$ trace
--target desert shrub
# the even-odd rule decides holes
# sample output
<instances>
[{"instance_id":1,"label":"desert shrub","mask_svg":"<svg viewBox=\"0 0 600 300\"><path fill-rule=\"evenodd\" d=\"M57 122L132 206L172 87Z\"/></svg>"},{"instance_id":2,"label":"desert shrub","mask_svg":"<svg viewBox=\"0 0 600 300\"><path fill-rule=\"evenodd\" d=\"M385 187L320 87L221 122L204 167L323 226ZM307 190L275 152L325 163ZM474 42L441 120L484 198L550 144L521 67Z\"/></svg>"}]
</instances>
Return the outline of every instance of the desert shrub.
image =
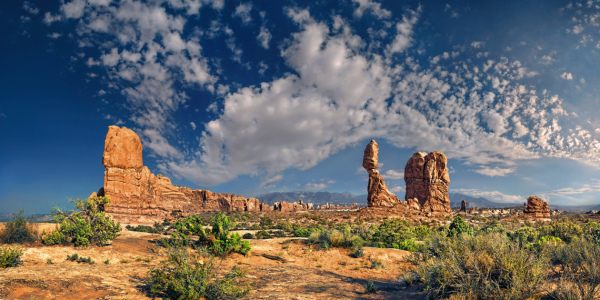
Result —
<instances>
[{"instance_id":1,"label":"desert shrub","mask_svg":"<svg viewBox=\"0 0 600 300\"><path fill-rule=\"evenodd\" d=\"M66 261L71 261L79 263L87 263L91 265L93 265L95 262L90 258L92 257L81 257L77 255L79 254L72 254L71 256L67 255Z\"/></svg>"},{"instance_id":2,"label":"desert shrub","mask_svg":"<svg viewBox=\"0 0 600 300\"><path fill-rule=\"evenodd\" d=\"M37 240L37 231L28 223L27 219L23 216L24 210L20 208L19 212L13 214L12 219L5 223L5 228L1 234L0 232L0 242L7 244L15 244L32 243Z\"/></svg>"},{"instance_id":3,"label":"desert shrub","mask_svg":"<svg viewBox=\"0 0 600 300\"><path fill-rule=\"evenodd\" d=\"M246 233L243 235L243 239L253 239L254 237L255 236L251 233Z\"/></svg>"},{"instance_id":4,"label":"desert shrub","mask_svg":"<svg viewBox=\"0 0 600 300\"><path fill-rule=\"evenodd\" d=\"M407 251L414 252L420 251L423 247L421 244L416 243L414 239L406 239L408 240L404 240L397 244L395 243L393 244L393 248L399 249Z\"/></svg>"},{"instance_id":5,"label":"desert shrub","mask_svg":"<svg viewBox=\"0 0 600 300\"><path fill-rule=\"evenodd\" d=\"M536 297L541 291L541 286L545 277L544 272L547 266L546 260L535 251L531 251L515 242L510 241L506 235L495 233L494 234L473 236L465 234L452 238L436 235L427 241L424 253L415 255L421 259L414 271L425 285L425 290L431 298L441 298L453 295L459 299L525 299Z\"/></svg>"},{"instance_id":6,"label":"desert shrub","mask_svg":"<svg viewBox=\"0 0 600 300\"><path fill-rule=\"evenodd\" d=\"M237 299L242 297L250 291L250 287L240 287L238 282L240 277L245 273L235 265L225 276L219 276L219 267L221 264L217 262L214 256L202 257L192 254L190 249L185 243L167 245L168 259L161 262L159 266L155 268L150 268L149 277L149 284L151 293L162 296L163 298L172 299Z\"/></svg>"},{"instance_id":7,"label":"desert shrub","mask_svg":"<svg viewBox=\"0 0 600 300\"><path fill-rule=\"evenodd\" d=\"M521 245L529 243L533 243L537 242L540 235L539 231L536 229L532 227L526 226L524 226L512 232L508 233L508 235L511 239L512 240L520 243Z\"/></svg>"},{"instance_id":8,"label":"desert shrub","mask_svg":"<svg viewBox=\"0 0 600 300\"><path fill-rule=\"evenodd\" d=\"M130 225L127 225L126 228L130 231L142 232L151 233L159 233L163 230L162 229L160 230L156 227L144 225L139 225L134 227Z\"/></svg>"},{"instance_id":9,"label":"desert shrub","mask_svg":"<svg viewBox=\"0 0 600 300\"><path fill-rule=\"evenodd\" d=\"M353 229L353 232L359 236L364 240L367 241L372 239L376 231L376 227L374 226L372 227L365 223L364 223L356 225Z\"/></svg>"},{"instance_id":10,"label":"desert shrub","mask_svg":"<svg viewBox=\"0 0 600 300\"><path fill-rule=\"evenodd\" d=\"M484 233L488 234L491 233L502 233L506 232L506 228L499 222L495 220L489 222L480 229L481 232Z\"/></svg>"},{"instance_id":11,"label":"desert shrub","mask_svg":"<svg viewBox=\"0 0 600 300\"><path fill-rule=\"evenodd\" d=\"M567 243L571 243L573 240L577 240L583 236L583 230L578 224L574 223L570 220L566 218L560 221L554 221L549 225L544 226L539 229L540 235L545 236L553 236L558 237L562 240Z\"/></svg>"},{"instance_id":12,"label":"desert shrub","mask_svg":"<svg viewBox=\"0 0 600 300\"><path fill-rule=\"evenodd\" d=\"M238 233L229 233L235 224L229 221L228 217L223 213L219 213L211 218L211 229L206 231L203 227L203 222L198 215L178 220L175 225L177 231L173 233L173 238L180 240L187 244L192 243L191 236L194 235L199 237L196 243L204 246L215 255L226 255L235 252L245 255L249 252L251 248L248 241L243 241L241 237Z\"/></svg>"},{"instance_id":13,"label":"desert shrub","mask_svg":"<svg viewBox=\"0 0 600 300\"><path fill-rule=\"evenodd\" d=\"M365 292L368 293L375 293L378 289L377 287L371 280L367 280L364 285L365 287Z\"/></svg>"},{"instance_id":14,"label":"desert shrub","mask_svg":"<svg viewBox=\"0 0 600 300\"><path fill-rule=\"evenodd\" d=\"M306 228L299 228L294 231L294 236L299 237L309 237L312 233L320 231L318 228L314 227L310 227Z\"/></svg>"},{"instance_id":15,"label":"desert shrub","mask_svg":"<svg viewBox=\"0 0 600 300\"><path fill-rule=\"evenodd\" d=\"M262 229L270 229L272 228L274 224L272 219L268 216L264 216L260 218L260 220L259 224Z\"/></svg>"},{"instance_id":16,"label":"desert shrub","mask_svg":"<svg viewBox=\"0 0 600 300\"><path fill-rule=\"evenodd\" d=\"M424 225L420 225L420 226L415 227L412 230L414 233L415 238L419 240L423 240L432 235L432 230L428 227Z\"/></svg>"},{"instance_id":17,"label":"desert shrub","mask_svg":"<svg viewBox=\"0 0 600 300\"><path fill-rule=\"evenodd\" d=\"M365 243L363 239L359 236L348 231L342 232L336 229L329 229L331 230L313 232L309 237L309 242L315 244L319 244L322 248L326 249L330 247L339 247L351 249L355 250L362 247Z\"/></svg>"},{"instance_id":18,"label":"desert shrub","mask_svg":"<svg viewBox=\"0 0 600 300\"><path fill-rule=\"evenodd\" d=\"M257 240L258 239L271 239L272 237L267 231L263 230L262 230L260 231L258 231L255 235Z\"/></svg>"},{"instance_id":19,"label":"desert shrub","mask_svg":"<svg viewBox=\"0 0 600 300\"><path fill-rule=\"evenodd\" d=\"M471 235L473 234L473 230L466 222L461 216L456 216L452 222L449 227L448 236L455 237L457 237L463 234Z\"/></svg>"},{"instance_id":20,"label":"desert shrub","mask_svg":"<svg viewBox=\"0 0 600 300\"><path fill-rule=\"evenodd\" d=\"M273 235L277 237L284 237L286 236L284 231L280 230L276 230L272 232Z\"/></svg>"},{"instance_id":21,"label":"desert shrub","mask_svg":"<svg viewBox=\"0 0 600 300\"><path fill-rule=\"evenodd\" d=\"M20 263L20 256L22 256L23 252L23 250L19 248L15 247L2 247L4 248L0 248L0 268L15 267Z\"/></svg>"},{"instance_id":22,"label":"desert shrub","mask_svg":"<svg viewBox=\"0 0 600 300\"><path fill-rule=\"evenodd\" d=\"M549 245L546 250L551 261L559 269L558 273L562 279L561 283L552 296L558 299L600 299L600 260L597 259L600 257L600 246L594 242L580 239L572 241L570 244L558 243Z\"/></svg>"},{"instance_id":23,"label":"desert shrub","mask_svg":"<svg viewBox=\"0 0 600 300\"><path fill-rule=\"evenodd\" d=\"M364 257L364 252L362 247L358 247L350 256L355 258L359 258Z\"/></svg>"},{"instance_id":24,"label":"desert shrub","mask_svg":"<svg viewBox=\"0 0 600 300\"><path fill-rule=\"evenodd\" d=\"M297 224L293 224L289 222L279 222L276 227L277 228L282 230L286 232L294 232L295 229L299 228L299 225ZM297 225L295 228L294 225Z\"/></svg>"},{"instance_id":25,"label":"desert shrub","mask_svg":"<svg viewBox=\"0 0 600 300\"><path fill-rule=\"evenodd\" d=\"M84 200L79 199L75 200L71 200L75 205L75 210L70 215L53 206L52 210L55 221L59 224L54 232L51 234L42 233L42 239L43 243L48 245L72 243L76 246L103 245L108 241L116 238L121 230L120 223L115 223L110 216L106 215L105 208L109 206L110 200L108 196L95 197Z\"/></svg>"},{"instance_id":26,"label":"desert shrub","mask_svg":"<svg viewBox=\"0 0 600 300\"><path fill-rule=\"evenodd\" d=\"M260 225L258 224L254 224L249 228L252 230L260 230L262 229Z\"/></svg>"},{"instance_id":27,"label":"desert shrub","mask_svg":"<svg viewBox=\"0 0 600 300\"><path fill-rule=\"evenodd\" d=\"M404 240L408 239L415 238L415 235L412 229L412 224L406 219L395 218L385 220L378 228L377 232L373 235L373 241L381 242L390 247L395 243L399 243Z\"/></svg>"}]
</instances>

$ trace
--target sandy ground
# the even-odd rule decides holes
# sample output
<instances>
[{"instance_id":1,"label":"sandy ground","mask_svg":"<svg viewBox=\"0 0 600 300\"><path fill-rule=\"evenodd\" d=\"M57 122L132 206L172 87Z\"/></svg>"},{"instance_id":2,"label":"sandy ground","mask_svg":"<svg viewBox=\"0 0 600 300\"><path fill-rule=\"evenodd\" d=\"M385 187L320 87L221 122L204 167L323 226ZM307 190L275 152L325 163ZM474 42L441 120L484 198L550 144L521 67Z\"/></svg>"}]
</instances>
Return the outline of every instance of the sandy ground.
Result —
<instances>
[{"instance_id":1,"label":"sandy ground","mask_svg":"<svg viewBox=\"0 0 600 300\"><path fill-rule=\"evenodd\" d=\"M246 270L247 274L244 279L253 289L245 299L426 299L416 286L403 290L397 278L408 266L406 259L409 252L393 249L364 248L364 258L352 258L346 249L319 250L306 244L304 240L296 238L277 238L266 240L251 240L252 252L246 256L235 254L222 261L222 270L225 271L236 265ZM80 248L57 246L21 246L25 251L22 257L22 265L12 268L0 269L0 299L152 299L145 281L150 267L158 265L165 255L155 241L160 235L125 230L109 246ZM90 257L95 261L94 265L65 261L66 255L76 254L85 257ZM366 294L364 285L367 280L372 280L379 289L377 293ZM379 261L386 268L371 268L371 261ZM284 261L265 258L263 254L281 257ZM53 228L54 224L42 224L40 229Z\"/></svg>"}]
</instances>

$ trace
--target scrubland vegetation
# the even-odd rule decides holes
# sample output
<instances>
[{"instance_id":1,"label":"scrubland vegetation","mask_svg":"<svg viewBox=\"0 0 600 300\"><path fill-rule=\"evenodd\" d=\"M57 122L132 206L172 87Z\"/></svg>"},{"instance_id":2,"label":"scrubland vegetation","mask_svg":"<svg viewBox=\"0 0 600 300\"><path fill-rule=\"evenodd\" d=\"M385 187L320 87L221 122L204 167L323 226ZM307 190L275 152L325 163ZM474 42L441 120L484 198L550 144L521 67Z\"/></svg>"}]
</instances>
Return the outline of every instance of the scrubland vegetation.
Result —
<instances>
[{"instance_id":1,"label":"scrubland vegetation","mask_svg":"<svg viewBox=\"0 0 600 300\"><path fill-rule=\"evenodd\" d=\"M220 264L232 254L248 255L251 249L248 239L268 239L286 237L306 238L304 243L314 251L327 251L332 248L346 249L349 259L362 259L362 268L378 269L385 273L390 266L364 255L363 247L394 248L412 252L409 261L411 266L398 280L398 286L419 286L428 297L434 299L600 299L600 225L585 216L575 215L549 222L531 222L517 218L505 219L456 216L452 219L428 222L417 222L400 218L388 218L348 219L343 214L331 215L312 213L280 215L236 212L226 213L209 213L180 219L174 223L165 222L151 226L128 226L127 230L161 234L159 242L166 259L148 270L147 281L151 295L171 299L234 299L244 297L251 289L242 279L247 270L235 266L223 271ZM18 267L25 246L37 244L87 246L102 245L118 236L120 225L104 213L104 208L111 203L107 197L73 201L77 209L69 214L56 209L52 210L58 227L55 232L38 234L36 227L23 216L23 211L17 212L0 233L0 240L5 246L0 247L0 268ZM87 264L94 264L93 258L68 255L67 260ZM364 283L365 293L377 293L378 287L373 281ZM255 230L241 236L234 230ZM111 262L107 259L102 261L107 265ZM55 264L49 258L47 264Z\"/></svg>"}]
</instances>

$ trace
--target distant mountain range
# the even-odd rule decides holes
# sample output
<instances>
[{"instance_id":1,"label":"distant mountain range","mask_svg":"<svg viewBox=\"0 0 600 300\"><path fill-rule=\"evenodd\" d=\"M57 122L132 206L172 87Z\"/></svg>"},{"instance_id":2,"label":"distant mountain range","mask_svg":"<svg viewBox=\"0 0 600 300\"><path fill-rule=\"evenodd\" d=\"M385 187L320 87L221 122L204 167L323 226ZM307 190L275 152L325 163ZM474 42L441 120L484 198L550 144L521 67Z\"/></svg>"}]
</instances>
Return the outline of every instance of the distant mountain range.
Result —
<instances>
[{"instance_id":1,"label":"distant mountain range","mask_svg":"<svg viewBox=\"0 0 600 300\"><path fill-rule=\"evenodd\" d=\"M31 215L27 215L25 216L28 221L35 222L51 222L54 220L52 214L35 214ZM12 220L14 217L14 213L0 213L0 222L6 222Z\"/></svg>"},{"instance_id":2,"label":"distant mountain range","mask_svg":"<svg viewBox=\"0 0 600 300\"><path fill-rule=\"evenodd\" d=\"M323 192L301 191L293 191L291 192L271 192L257 196L260 202L272 205L276 202L280 202L285 201L289 203L296 202L301 199L306 203L312 203L314 206L327 204L344 205L351 205L356 203L360 206L366 206L367 195L355 195L349 192Z\"/></svg>"},{"instance_id":3,"label":"distant mountain range","mask_svg":"<svg viewBox=\"0 0 600 300\"><path fill-rule=\"evenodd\" d=\"M460 193L450 193L449 196L451 204L451 207L461 207L461 200L466 200L468 208L502 208L507 207L522 206L522 204L517 203L497 202L491 201L485 198L481 197L474 197L470 196Z\"/></svg>"}]
</instances>

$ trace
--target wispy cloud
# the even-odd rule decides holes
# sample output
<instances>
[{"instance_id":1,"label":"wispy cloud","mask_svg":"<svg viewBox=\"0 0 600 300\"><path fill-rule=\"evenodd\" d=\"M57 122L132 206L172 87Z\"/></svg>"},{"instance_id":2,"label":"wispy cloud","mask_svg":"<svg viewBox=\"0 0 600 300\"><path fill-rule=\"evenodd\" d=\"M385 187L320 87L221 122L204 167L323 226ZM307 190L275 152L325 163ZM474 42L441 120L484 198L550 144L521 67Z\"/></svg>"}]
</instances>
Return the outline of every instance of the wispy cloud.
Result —
<instances>
[{"instance_id":1,"label":"wispy cloud","mask_svg":"<svg viewBox=\"0 0 600 300\"><path fill-rule=\"evenodd\" d=\"M265 180L260 183L259 188L269 189L274 187L273 183L277 182L283 179L283 175L279 174Z\"/></svg>"},{"instance_id":2,"label":"wispy cloud","mask_svg":"<svg viewBox=\"0 0 600 300\"><path fill-rule=\"evenodd\" d=\"M482 197L487 199L491 201L505 202L516 203L521 203L525 202L527 198L519 195L509 195L502 193L498 191L483 191L475 189L451 189L450 192L453 193L460 193L475 197Z\"/></svg>"}]
</instances>

